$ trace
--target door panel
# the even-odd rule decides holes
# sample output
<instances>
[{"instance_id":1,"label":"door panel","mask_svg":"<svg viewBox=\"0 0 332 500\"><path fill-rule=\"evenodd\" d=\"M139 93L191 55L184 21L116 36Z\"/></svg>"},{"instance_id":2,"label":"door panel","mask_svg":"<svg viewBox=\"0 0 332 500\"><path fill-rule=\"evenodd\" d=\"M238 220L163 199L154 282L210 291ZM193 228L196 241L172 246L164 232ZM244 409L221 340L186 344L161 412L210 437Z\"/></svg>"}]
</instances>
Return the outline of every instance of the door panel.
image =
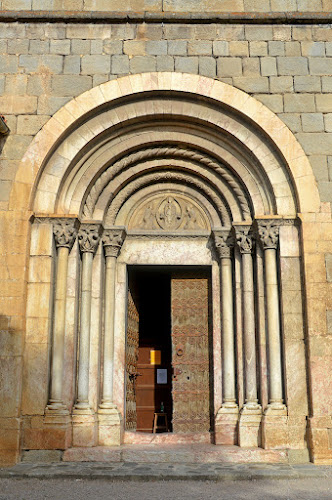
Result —
<instances>
[{"instance_id":1,"label":"door panel","mask_svg":"<svg viewBox=\"0 0 332 500\"><path fill-rule=\"evenodd\" d=\"M139 347L138 366L138 371L140 375L137 379L137 397L136 401L137 407L137 430L139 431L152 432L154 414L155 410L155 366L150 364L150 347Z\"/></svg>"},{"instance_id":2,"label":"door panel","mask_svg":"<svg viewBox=\"0 0 332 500\"><path fill-rule=\"evenodd\" d=\"M127 326L126 357L126 430L132 431L136 430L137 424L136 399L136 380L138 356L139 336L139 316L137 307L131 290L129 289L128 293Z\"/></svg>"},{"instance_id":3,"label":"door panel","mask_svg":"<svg viewBox=\"0 0 332 500\"><path fill-rule=\"evenodd\" d=\"M172 275L171 284L172 345L173 381L172 385L173 407L173 432L205 432L210 430L210 417L209 344L209 280L205 273L197 273L189 275L183 272Z\"/></svg>"}]
</instances>

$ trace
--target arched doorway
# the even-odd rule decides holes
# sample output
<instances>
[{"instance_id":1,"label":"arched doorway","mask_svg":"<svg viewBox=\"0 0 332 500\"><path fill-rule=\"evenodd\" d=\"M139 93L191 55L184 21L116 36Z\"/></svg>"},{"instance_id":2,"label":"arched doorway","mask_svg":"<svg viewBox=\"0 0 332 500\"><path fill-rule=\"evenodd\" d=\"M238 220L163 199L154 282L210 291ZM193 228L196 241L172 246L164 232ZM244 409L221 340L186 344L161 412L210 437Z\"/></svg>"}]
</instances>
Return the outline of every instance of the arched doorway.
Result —
<instances>
[{"instance_id":1,"label":"arched doorway","mask_svg":"<svg viewBox=\"0 0 332 500\"><path fill-rule=\"evenodd\" d=\"M289 448L291 432L304 435L308 411L304 337L297 344L298 374L294 374L288 347L292 344L291 323L296 317L298 333L303 331L298 212L315 209L318 203L317 191L308 199L302 186L313 178L306 156L288 129L265 107L245 94L222 83L191 75L158 74L127 77L100 86L69 103L46 125L22 163L26 171L39 171L30 204L33 212L31 266L36 266L47 258L48 266L46 326L50 333L50 386L42 432L57 429L58 448L70 446L72 424L73 446L110 445L122 442L126 415L126 343L128 335L128 269L132 266L208 267L210 271L211 321L209 379L213 380L212 403L208 405L212 424L208 430L217 444L238 444L245 447ZM303 396L300 404L287 389L295 383ZM33 304L35 291L32 285L27 292ZM304 437L296 439L299 446L305 447Z\"/></svg>"}]
</instances>

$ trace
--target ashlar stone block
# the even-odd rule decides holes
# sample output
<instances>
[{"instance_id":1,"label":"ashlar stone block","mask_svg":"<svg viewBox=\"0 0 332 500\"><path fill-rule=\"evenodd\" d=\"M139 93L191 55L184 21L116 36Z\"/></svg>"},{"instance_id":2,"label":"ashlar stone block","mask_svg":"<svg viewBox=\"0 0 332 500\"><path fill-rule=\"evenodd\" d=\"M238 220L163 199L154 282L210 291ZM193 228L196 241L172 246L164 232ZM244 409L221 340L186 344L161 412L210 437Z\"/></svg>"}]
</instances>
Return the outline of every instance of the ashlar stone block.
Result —
<instances>
[{"instance_id":1,"label":"ashlar stone block","mask_svg":"<svg viewBox=\"0 0 332 500\"><path fill-rule=\"evenodd\" d=\"M80 94L84 92L92 87L92 76L72 75L57 75L53 77L52 84L52 93L58 96L75 96Z\"/></svg>"},{"instance_id":2,"label":"ashlar stone block","mask_svg":"<svg viewBox=\"0 0 332 500\"><path fill-rule=\"evenodd\" d=\"M212 78L216 78L216 62L215 58L211 57L199 57L199 74L205 76Z\"/></svg>"},{"instance_id":3,"label":"ashlar stone block","mask_svg":"<svg viewBox=\"0 0 332 500\"><path fill-rule=\"evenodd\" d=\"M131 73L140 73L145 72L156 71L156 58L152 56L135 56L129 61L129 65Z\"/></svg>"},{"instance_id":4,"label":"ashlar stone block","mask_svg":"<svg viewBox=\"0 0 332 500\"><path fill-rule=\"evenodd\" d=\"M221 57L217 59L217 73L218 77L228 77L241 76L242 74L242 65L241 58L225 58Z\"/></svg>"},{"instance_id":5,"label":"ashlar stone block","mask_svg":"<svg viewBox=\"0 0 332 500\"><path fill-rule=\"evenodd\" d=\"M320 132L324 130L324 125L323 114L321 113L302 113L302 123L303 131L306 132Z\"/></svg>"},{"instance_id":6,"label":"ashlar stone block","mask_svg":"<svg viewBox=\"0 0 332 500\"><path fill-rule=\"evenodd\" d=\"M196 74L198 73L198 57L175 57L175 71Z\"/></svg>"},{"instance_id":7,"label":"ashlar stone block","mask_svg":"<svg viewBox=\"0 0 332 500\"><path fill-rule=\"evenodd\" d=\"M277 60L278 74L283 76L284 75L306 75L309 73L308 66L307 58L303 57L278 57Z\"/></svg>"},{"instance_id":8,"label":"ashlar stone block","mask_svg":"<svg viewBox=\"0 0 332 500\"><path fill-rule=\"evenodd\" d=\"M316 76L295 76L294 79L294 88L295 92L320 92L321 90L321 84L320 77Z\"/></svg>"},{"instance_id":9,"label":"ashlar stone block","mask_svg":"<svg viewBox=\"0 0 332 500\"><path fill-rule=\"evenodd\" d=\"M82 57L81 65L82 69L82 74L87 74L92 75L96 73L103 73L101 74L109 73L111 68L111 61L109 55L86 55Z\"/></svg>"},{"instance_id":10,"label":"ashlar stone block","mask_svg":"<svg viewBox=\"0 0 332 500\"><path fill-rule=\"evenodd\" d=\"M270 89L272 93L284 93L293 92L293 78L290 76L271 76L270 81Z\"/></svg>"},{"instance_id":11,"label":"ashlar stone block","mask_svg":"<svg viewBox=\"0 0 332 500\"><path fill-rule=\"evenodd\" d=\"M332 253L328 253L325 257L326 274L327 280L328 282L332 282Z\"/></svg>"},{"instance_id":12,"label":"ashlar stone block","mask_svg":"<svg viewBox=\"0 0 332 500\"><path fill-rule=\"evenodd\" d=\"M315 112L316 109L314 95L306 94L303 95L299 94L293 95L287 93L284 97L285 112L300 112L304 111L311 112Z\"/></svg>"},{"instance_id":13,"label":"ashlar stone block","mask_svg":"<svg viewBox=\"0 0 332 500\"><path fill-rule=\"evenodd\" d=\"M262 76L276 76L277 72L276 59L272 57L262 57L261 60L261 72Z\"/></svg>"},{"instance_id":14,"label":"ashlar stone block","mask_svg":"<svg viewBox=\"0 0 332 500\"><path fill-rule=\"evenodd\" d=\"M112 73L116 75L126 74L129 73L129 57L126 55L113 55L111 59L111 65Z\"/></svg>"},{"instance_id":15,"label":"ashlar stone block","mask_svg":"<svg viewBox=\"0 0 332 500\"><path fill-rule=\"evenodd\" d=\"M250 41L249 44L249 52L251 57L263 56L267 56L268 50L267 42L263 41Z\"/></svg>"},{"instance_id":16,"label":"ashlar stone block","mask_svg":"<svg viewBox=\"0 0 332 500\"><path fill-rule=\"evenodd\" d=\"M168 43L168 53L169 55L180 56L187 55L187 41L177 40L169 40ZM218 55L220 54L216 54L214 55Z\"/></svg>"}]
</instances>

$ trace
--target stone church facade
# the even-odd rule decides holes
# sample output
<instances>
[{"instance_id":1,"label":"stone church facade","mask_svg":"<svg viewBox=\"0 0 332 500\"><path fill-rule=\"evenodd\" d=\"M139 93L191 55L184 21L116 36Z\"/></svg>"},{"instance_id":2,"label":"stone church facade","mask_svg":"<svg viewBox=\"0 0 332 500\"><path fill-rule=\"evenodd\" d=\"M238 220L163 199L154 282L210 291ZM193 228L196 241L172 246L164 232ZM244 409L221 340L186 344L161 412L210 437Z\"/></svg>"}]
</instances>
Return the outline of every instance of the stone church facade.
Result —
<instances>
[{"instance_id":1,"label":"stone church facade","mask_svg":"<svg viewBox=\"0 0 332 500\"><path fill-rule=\"evenodd\" d=\"M23 450L63 450L118 446L151 431L153 413L165 411L173 437L266 452L264 460L327 464L332 462L332 216L332 2L328 0L213 0L133 0L120 3L110 0L0 0L0 216L1 230L0 343L0 463L7 466L19 461Z\"/></svg>"}]
</instances>

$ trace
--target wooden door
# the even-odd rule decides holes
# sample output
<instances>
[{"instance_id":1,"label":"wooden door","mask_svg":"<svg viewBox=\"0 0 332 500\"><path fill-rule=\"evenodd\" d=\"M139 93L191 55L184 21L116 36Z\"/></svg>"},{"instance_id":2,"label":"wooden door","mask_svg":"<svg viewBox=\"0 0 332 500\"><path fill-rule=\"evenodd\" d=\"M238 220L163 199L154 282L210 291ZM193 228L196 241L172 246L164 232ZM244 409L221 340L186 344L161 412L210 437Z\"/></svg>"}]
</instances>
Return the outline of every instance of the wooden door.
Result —
<instances>
[{"instance_id":1,"label":"wooden door","mask_svg":"<svg viewBox=\"0 0 332 500\"><path fill-rule=\"evenodd\" d=\"M126 430L132 431L136 430L137 424L136 399L136 389L137 367L138 356L139 336L139 316L137 307L131 290L129 289L128 294L127 317L127 328L126 351L126 419L125 426Z\"/></svg>"},{"instance_id":2,"label":"wooden door","mask_svg":"<svg viewBox=\"0 0 332 500\"><path fill-rule=\"evenodd\" d=\"M139 373L137 380L136 394L137 394L136 402L137 412L137 430L144 432L152 432L155 407L155 366L150 363L150 355L151 347L139 347L138 362L137 368Z\"/></svg>"},{"instance_id":3,"label":"wooden door","mask_svg":"<svg viewBox=\"0 0 332 500\"><path fill-rule=\"evenodd\" d=\"M172 349L173 381L172 385L173 407L173 432L205 432L210 430L210 420L209 331L209 277L203 273L188 274L183 272L172 275L171 284Z\"/></svg>"}]
</instances>

